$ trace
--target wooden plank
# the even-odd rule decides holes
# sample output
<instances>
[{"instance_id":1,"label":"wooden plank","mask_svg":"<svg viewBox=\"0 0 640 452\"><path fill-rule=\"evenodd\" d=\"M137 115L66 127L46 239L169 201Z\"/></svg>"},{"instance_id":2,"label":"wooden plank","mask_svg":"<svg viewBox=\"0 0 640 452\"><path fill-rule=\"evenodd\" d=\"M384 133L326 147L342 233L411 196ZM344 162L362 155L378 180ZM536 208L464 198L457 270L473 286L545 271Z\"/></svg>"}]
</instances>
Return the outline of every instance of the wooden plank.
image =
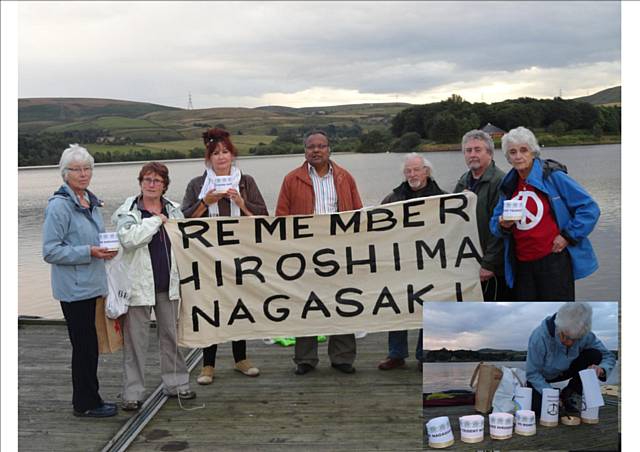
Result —
<instances>
[{"instance_id":1,"label":"wooden plank","mask_svg":"<svg viewBox=\"0 0 640 452\"><path fill-rule=\"evenodd\" d=\"M18 388L19 392L18 425L18 450L33 451L72 450L99 450L119 429L132 414L121 411L115 417L100 419L78 418L72 416L71 347L65 325L50 325L31 324L20 325L18 333L19 344L18 351ZM100 355L98 373L101 397L108 401L117 401L122 388L122 351L112 354ZM151 392L160 382L158 349L155 337L155 330L151 328L146 368L147 392Z\"/></svg>"},{"instance_id":2,"label":"wooden plank","mask_svg":"<svg viewBox=\"0 0 640 452\"><path fill-rule=\"evenodd\" d=\"M251 340L248 345L248 356L262 371L258 378L249 378L233 370L230 343L219 346L215 381L211 386L198 386L195 381L199 365L190 379L199 396L194 400L182 402L187 410L204 404L206 408L189 411L182 410L175 399L169 400L128 450L209 450L216 448L227 450L280 450L287 448L310 450L351 450L355 449L422 450L421 374L411 358L406 368L384 372L377 370L377 364L387 353L387 333L375 333L358 340L357 373L347 376L329 367L326 343L319 346L320 363L317 370L303 376L294 376L293 349ZM31 451L70 450L100 450L132 414L120 411L116 417L101 419L75 418L71 413L71 349L65 325L24 325L19 330L19 450ZM122 352L101 356L99 367L100 393L105 400L115 401L121 390ZM160 381L155 331L151 330L146 370L148 394ZM410 350L415 346L417 330L409 333Z\"/></svg>"},{"instance_id":3,"label":"wooden plank","mask_svg":"<svg viewBox=\"0 0 640 452\"><path fill-rule=\"evenodd\" d=\"M258 378L250 378L233 371L231 354L228 346L219 348L216 376L213 385L197 387L199 397L187 407L206 406L196 411L182 411L174 400L169 401L130 447L131 451L156 450L280 450L293 448L299 450L421 450L421 375L414 360L410 359L406 368L385 372L377 370L377 364L387 353L387 333L375 333L358 340L358 354L355 365L357 372L352 375L342 374L329 366L326 344L319 344L320 363L315 371L303 376L294 376L293 349L252 341L248 348L248 356L262 371ZM409 334L410 348L416 344L417 330Z\"/></svg>"}]
</instances>

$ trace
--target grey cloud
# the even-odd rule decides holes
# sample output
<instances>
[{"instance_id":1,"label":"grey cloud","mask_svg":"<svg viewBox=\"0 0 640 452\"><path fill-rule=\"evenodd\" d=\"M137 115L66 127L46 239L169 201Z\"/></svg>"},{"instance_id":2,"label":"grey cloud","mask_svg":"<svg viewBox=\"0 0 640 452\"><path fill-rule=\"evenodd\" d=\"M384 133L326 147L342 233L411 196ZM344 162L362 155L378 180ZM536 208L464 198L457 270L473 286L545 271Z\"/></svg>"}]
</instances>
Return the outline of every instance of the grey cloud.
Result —
<instances>
[{"instance_id":1,"label":"grey cloud","mask_svg":"<svg viewBox=\"0 0 640 452\"><path fill-rule=\"evenodd\" d=\"M138 3L106 8L102 5L66 3L21 6L19 51L20 65L25 76L20 85L20 96L47 95L62 95L48 87L67 85L66 92L76 89L64 68L74 63L83 69L78 76L91 77L86 86L97 92L119 91L128 95L131 77L156 81L148 84L174 87L166 96L183 97L183 85L196 92L215 92L224 97L258 97L270 92L292 93L315 87L356 90L362 93L391 94L425 91L453 83L472 83L487 74L506 73L530 67L561 68L573 65L620 60L620 4L610 2L388 2L175 3ZM137 97L152 97L153 89L143 88ZM102 68L107 74L94 74L88 68ZM43 52L42 40L51 44Z\"/></svg>"},{"instance_id":2,"label":"grey cloud","mask_svg":"<svg viewBox=\"0 0 640 452\"><path fill-rule=\"evenodd\" d=\"M430 348L429 344L438 344L449 341L451 348L472 338L469 348L477 349L486 347L499 348L503 347L521 350L526 350L529 335L546 317L553 314L564 303L551 303L541 302L519 303L464 303L427 303L424 308L424 340L426 348ZM590 302L593 309L593 332L610 348L618 348L618 303L608 302Z\"/></svg>"}]
</instances>

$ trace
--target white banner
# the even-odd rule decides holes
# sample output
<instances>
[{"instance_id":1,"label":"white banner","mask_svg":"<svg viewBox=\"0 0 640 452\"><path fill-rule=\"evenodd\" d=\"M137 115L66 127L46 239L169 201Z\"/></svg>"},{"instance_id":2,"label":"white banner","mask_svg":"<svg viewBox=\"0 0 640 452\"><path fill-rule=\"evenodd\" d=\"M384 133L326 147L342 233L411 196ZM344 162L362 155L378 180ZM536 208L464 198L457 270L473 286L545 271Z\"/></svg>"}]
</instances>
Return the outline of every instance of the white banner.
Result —
<instances>
[{"instance_id":1,"label":"white banner","mask_svg":"<svg viewBox=\"0 0 640 452\"><path fill-rule=\"evenodd\" d=\"M387 205L333 214L274 217L225 217L170 220L166 223L180 274L182 300L178 335L180 346L202 347L231 340L320 335L412 329L422 327L422 303L426 301L482 301L479 273L481 253L475 217L476 197L472 192L414 199Z\"/></svg>"}]
</instances>

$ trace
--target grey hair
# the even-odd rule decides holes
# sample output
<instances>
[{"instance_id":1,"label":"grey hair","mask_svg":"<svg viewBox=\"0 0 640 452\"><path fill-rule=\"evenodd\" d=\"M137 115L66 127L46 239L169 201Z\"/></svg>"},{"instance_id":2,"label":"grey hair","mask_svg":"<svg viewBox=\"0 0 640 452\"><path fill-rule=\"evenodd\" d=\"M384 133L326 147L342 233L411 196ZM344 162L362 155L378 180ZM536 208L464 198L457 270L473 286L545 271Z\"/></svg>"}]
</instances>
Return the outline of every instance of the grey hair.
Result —
<instances>
[{"instance_id":1,"label":"grey hair","mask_svg":"<svg viewBox=\"0 0 640 452\"><path fill-rule=\"evenodd\" d=\"M327 139L327 144L329 144L329 138L326 132L322 130L311 130L304 135L303 139L303 143L306 148L307 141L310 136L318 134L323 136Z\"/></svg>"},{"instance_id":2,"label":"grey hair","mask_svg":"<svg viewBox=\"0 0 640 452\"><path fill-rule=\"evenodd\" d=\"M418 158L422 160L425 167L428 169L429 175L431 175L433 171L433 166L430 161L423 156L415 152L412 152L405 155L404 158L402 170L404 173L404 168L407 162L412 159Z\"/></svg>"},{"instance_id":3,"label":"grey hair","mask_svg":"<svg viewBox=\"0 0 640 452\"><path fill-rule=\"evenodd\" d=\"M581 302L568 302L561 306L557 313L555 320L556 329L558 334L562 332L571 339L578 339L583 337L591 331L592 325L592 308L589 304Z\"/></svg>"},{"instance_id":4,"label":"grey hair","mask_svg":"<svg viewBox=\"0 0 640 452\"><path fill-rule=\"evenodd\" d=\"M536 138L532 131L524 127L520 126L518 128L512 129L502 137L501 144L502 149L508 162L510 162L508 155L509 148L519 145L526 145L530 150L535 158L539 157L540 153L540 148Z\"/></svg>"},{"instance_id":5,"label":"grey hair","mask_svg":"<svg viewBox=\"0 0 640 452\"><path fill-rule=\"evenodd\" d=\"M486 148L493 157L495 148L494 142L490 135L482 130L475 129L469 131L463 136L461 144L463 153L467 142L476 139L484 142Z\"/></svg>"},{"instance_id":6,"label":"grey hair","mask_svg":"<svg viewBox=\"0 0 640 452\"><path fill-rule=\"evenodd\" d=\"M93 169L94 165L94 159L86 149L76 144L69 144L70 147L64 150L59 161L59 167L63 180L66 181L68 173L68 166L73 162L77 162L85 164L89 164Z\"/></svg>"}]
</instances>

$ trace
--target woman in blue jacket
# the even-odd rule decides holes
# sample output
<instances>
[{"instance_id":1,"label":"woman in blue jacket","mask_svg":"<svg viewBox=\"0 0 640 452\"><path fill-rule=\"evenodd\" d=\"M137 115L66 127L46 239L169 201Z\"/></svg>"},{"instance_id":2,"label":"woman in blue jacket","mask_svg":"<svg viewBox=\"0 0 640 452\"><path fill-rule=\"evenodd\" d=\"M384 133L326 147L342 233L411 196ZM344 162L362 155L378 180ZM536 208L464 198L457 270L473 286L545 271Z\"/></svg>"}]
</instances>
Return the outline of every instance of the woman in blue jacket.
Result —
<instances>
[{"instance_id":1,"label":"woman in blue jacket","mask_svg":"<svg viewBox=\"0 0 640 452\"><path fill-rule=\"evenodd\" d=\"M580 370L592 368L601 381L605 381L610 374L616 363L615 357L595 335L592 331L592 307L586 303L566 303L554 314L546 318L532 333L529 339L526 364L527 385L532 388L532 407L539 417L541 406L541 396L543 389L552 387L549 383L570 380L568 384L560 393L560 399L565 413L569 415L580 415L580 397L582 393L582 384L579 375Z\"/></svg>"},{"instance_id":2,"label":"woman in blue jacket","mask_svg":"<svg viewBox=\"0 0 640 452\"><path fill-rule=\"evenodd\" d=\"M595 227L600 214L598 205L583 187L567 175L565 166L556 161L540 159L540 149L534 134L524 127L518 127L502 137L502 148L507 160L514 167L504 177L500 186L500 198L494 210L490 224L491 231L495 236L504 238L505 277L510 288L514 288L516 299L526 301L571 301L575 299L575 280L588 276L598 268L596 255L587 237ZM519 221L505 220L503 214L504 200L521 200L524 205L524 215Z\"/></svg>"},{"instance_id":3,"label":"woman in blue jacket","mask_svg":"<svg viewBox=\"0 0 640 452\"><path fill-rule=\"evenodd\" d=\"M92 179L94 159L85 149L77 145L72 145L62 153L59 165L64 183L48 200L43 227L43 256L45 261L51 265L51 280L53 295L59 301L65 318L72 347L73 415L84 417L107 417L117 414L117 405L103 401L98 392L97 368L98 364L98 344L95 323L96 298L108 294L107 279L104 262L117 254L99 246L99 234L105 231L98 198L87 189Z\"/></svg>"}]
</instances>

